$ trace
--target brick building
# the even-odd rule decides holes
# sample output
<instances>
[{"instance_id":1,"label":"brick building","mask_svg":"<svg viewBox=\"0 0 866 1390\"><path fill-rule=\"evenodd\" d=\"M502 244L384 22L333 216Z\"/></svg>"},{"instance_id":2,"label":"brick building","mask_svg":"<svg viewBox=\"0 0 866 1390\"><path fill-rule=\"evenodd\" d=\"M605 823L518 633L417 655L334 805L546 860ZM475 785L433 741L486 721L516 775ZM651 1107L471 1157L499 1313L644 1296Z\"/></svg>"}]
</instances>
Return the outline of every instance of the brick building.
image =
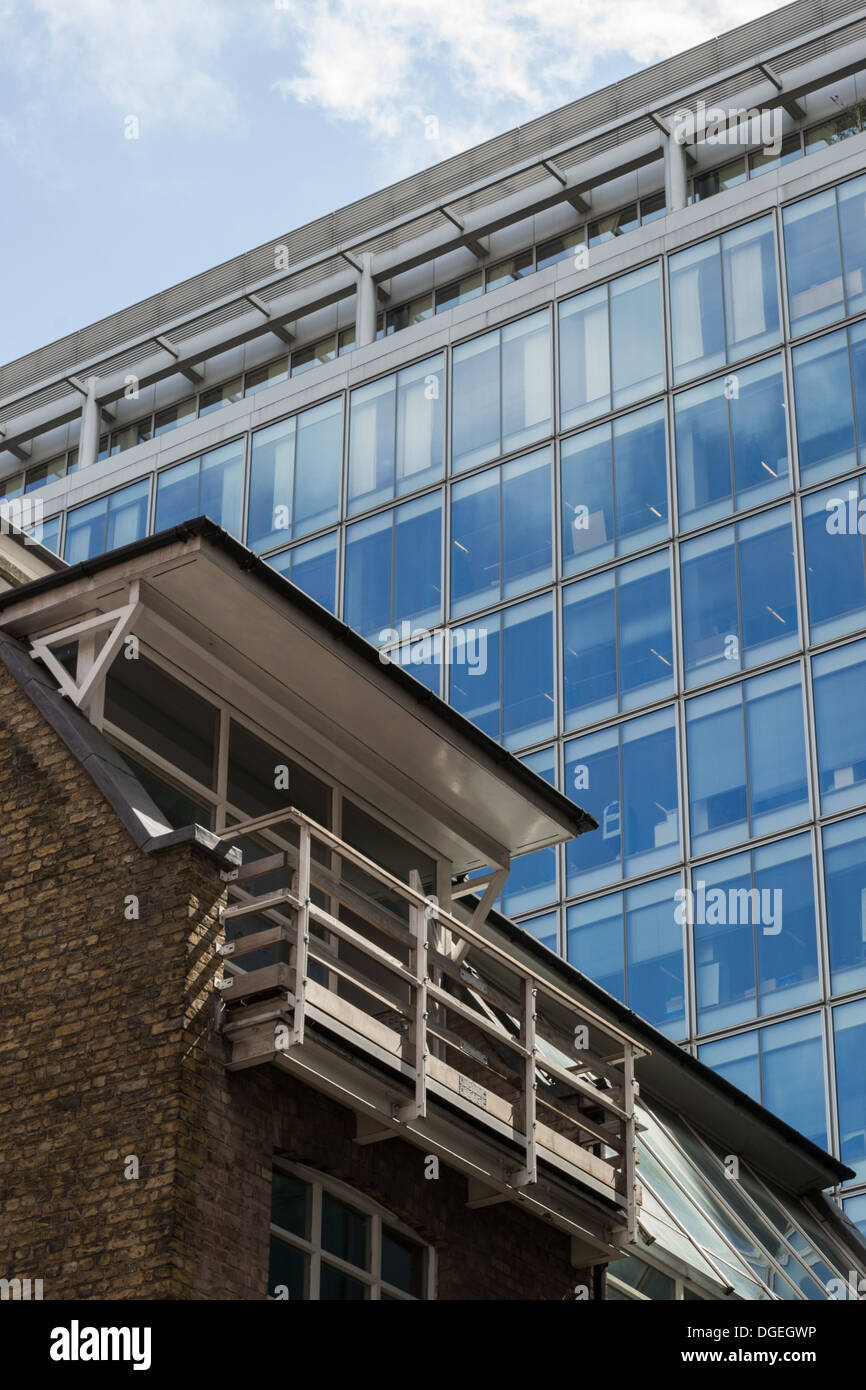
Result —
<instances>
[{"instance_id":1,"label":"brick building","mask_svg":"<svg viewBox=\"0 0 866 1390\"><path fill-rule=\"evenodd\" d=\"M514 855L596 831L593 819L212 523L203 519L71 567L15 537L3 537L0 607L0 907L4 944L4 1006L0 1028L0 1271L10 1280L40 1280L49 1299L799 1299L844 1297L866 1268L859 1232L823 1194L851 1172L686 1053L492 907Z\"/></svg>"}]
</instances>

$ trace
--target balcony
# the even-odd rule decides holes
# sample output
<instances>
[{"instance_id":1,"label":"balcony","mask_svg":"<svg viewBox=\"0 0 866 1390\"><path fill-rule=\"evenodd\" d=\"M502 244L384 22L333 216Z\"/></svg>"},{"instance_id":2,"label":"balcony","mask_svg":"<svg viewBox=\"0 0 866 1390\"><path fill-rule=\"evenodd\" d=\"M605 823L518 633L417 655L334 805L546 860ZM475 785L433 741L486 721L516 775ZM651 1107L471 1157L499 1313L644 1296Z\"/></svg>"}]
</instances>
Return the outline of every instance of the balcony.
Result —
<instances>
[{"instance_id":1,"label":"balcony","mask_svg":"<svg viewBox=\"0 0 866 1390\"><path fill-rule=\"evenodd\" d=\"M582 1241L596 1257L634 1239L641 1196L635 1173L635 1061L647 1049L523 959L494 928L473 925L467 900L479 881L456 884L451 911L425 892L418 872L406 883L294 808L250 820L225 831L227 841L276 830L287 847L224 874L234 899L222 912L228 940L219 949L225 972L217 981L219 1028L229 1045L231 1070L274 1062L356 1110L358 1144L402 1137L468 1173L470 1207L517 1200Z\"/></svg>"}]
</instances>

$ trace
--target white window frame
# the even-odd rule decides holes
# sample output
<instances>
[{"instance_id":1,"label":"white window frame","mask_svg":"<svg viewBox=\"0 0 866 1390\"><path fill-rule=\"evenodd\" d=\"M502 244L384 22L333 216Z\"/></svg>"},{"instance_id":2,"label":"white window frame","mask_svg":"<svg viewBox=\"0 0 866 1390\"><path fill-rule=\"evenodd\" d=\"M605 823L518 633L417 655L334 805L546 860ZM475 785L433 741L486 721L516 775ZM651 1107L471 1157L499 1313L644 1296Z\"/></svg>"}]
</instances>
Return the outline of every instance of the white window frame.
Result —
<instances>
[{"instance_id":1,"label":"white window frame","mask_svg":"<svg viewBox=\"0 0 866 1390\"><path fill-rule=\"evenodd\" d=\"M309 1256L309 1275L306 1301L319 1301L321 1268L323 1257L325 1263L367 1286L369 1300L381 1301L383 1292L390 1298L402 1301L431 1301L436 1299L436 1261L434 1248L392 1215L385 1208L347 1184L303 1165L274 1159L273 1169L299 1178L311 1187L310 1240L299 1236L271 1222L270 1233L283 1243ZM359 1211L369 1219L369 1270L362 1269L322 1249L321 1240L322 1193L327 1193ZM421 1248L425 1255L423 1274L423 1292L420 1299L390 1284L381 1278L382 1224L389 1226ZM269 1301L280 1301L269 1292Z\"/></svg>"}]
</instances>

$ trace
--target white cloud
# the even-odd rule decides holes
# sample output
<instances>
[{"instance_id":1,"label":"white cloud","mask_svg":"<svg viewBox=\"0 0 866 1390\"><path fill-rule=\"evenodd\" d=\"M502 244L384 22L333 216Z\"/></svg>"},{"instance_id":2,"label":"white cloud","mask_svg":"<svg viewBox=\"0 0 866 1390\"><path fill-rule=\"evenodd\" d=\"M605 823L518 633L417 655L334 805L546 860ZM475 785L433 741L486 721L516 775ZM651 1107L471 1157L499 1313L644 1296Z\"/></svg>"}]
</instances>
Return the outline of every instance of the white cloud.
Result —
<instances>
[{"instance_id":1,"label":"white cloud","mask_svg":"<svg viewBox=\"0 0 866 1390\"><path fill-rule=\"evenodd\" d=\"M277 0L266 24L274 42L292 46L297 70L273 84L283 98L314 106L330 119L358 124L372 140L389 142L394 160L405 166L442 159L512 125L572 100L591 87L598 62L624 56L637 68L650 64L774 8L772 0L673 0L658 9L643 0L432 0ZM430 114L438 117L439 139L434 143L425 142L423 120Z\"/></svg>"},{"instance_id":2,"label":"white cloud","mask_svg":"<svg viewBox=\"0 0 866 1390\"><path fill-rule=\"evenodd\" d=\"M46 119L53 120L100 104L120 120L129 113L138 116L142 129L176 125L190 131L209 133L223 129L238 118L234 93L218 74L219 61L240 15L218 0L30 0L3 0L4 54L18 81L25 85L32 103L41 106ZM7 121L6 139L15 125L14 117Z\"/></svg>"}]
</instances>

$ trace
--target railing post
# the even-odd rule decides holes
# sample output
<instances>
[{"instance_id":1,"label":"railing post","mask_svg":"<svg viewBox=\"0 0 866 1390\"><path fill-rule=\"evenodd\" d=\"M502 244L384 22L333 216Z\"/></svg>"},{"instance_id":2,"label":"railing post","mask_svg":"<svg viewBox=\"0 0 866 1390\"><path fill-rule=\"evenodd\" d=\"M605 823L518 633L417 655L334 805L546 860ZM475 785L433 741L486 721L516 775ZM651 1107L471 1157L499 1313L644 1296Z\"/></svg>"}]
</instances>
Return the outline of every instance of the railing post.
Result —
<instances>
[{"instance_id":1,"label":"railing post","mask_svg":"<svg viewBox=\"0 0 866 1390\"><path fill-rule=\"evenodd\" d=\"M525 1167L513 1175L512 1182L515 1187L537 1182L536 1123L537 1055L536 1050L536 1007L537 991L532 977L524 976L521 980L522 1010L521 1042L527 1051L522 1067L522 1110L525 1129Z\"/></svg>"},{"instance_id":2,"label":"railing post","mask_svg":"<svg viewBox=\"0 0 866 1390\"><path fill-rule=\"evenodd\" d=\"M415 1097L413 1102L399 1109L398 1118L405 1120L426 1117L426 1077L428 997L427 992L428 970L427 910L411 903L410 908L410 927L414 942L415 970L415 982L413 986L414 1002L412 1033L415 1055ZM411 870L410 875L410 886L420 893L424 892L421 877L417 870Z\"/></svg>"},{"instance_id":3,"label":"railing post","mask_svg":"<svg viewBox=\"0 0 866 1390\"><path fill-rule=\"evenodd\" d=\"M621 1170L625 1189L627 1220L627 1238L630 1243L636 1240L637 1233L636 1174L636 1134L634 1112L634 1049L627 1041L624 1045L623 1068L623 1094L622 1107L625 1111L627 1118L621 1125L621 1132L623 1139L623 1161Z\"/></svg>"},{"instance_id":4,"label":"railing post","mask_svg":"<svg viewBox=\"0 0 866 1390\"><path fill-rule=\"evenodd\" d=\"M290 1039L290 1046L301 1045L304 1039L304 1027L310 916L309 911L311 880L311 834L308 825L301 824L300 829L298 867L296 881L296 895L300 904L296 911L296 936L293 1026Z\"/></svg>"}]
</instances>

